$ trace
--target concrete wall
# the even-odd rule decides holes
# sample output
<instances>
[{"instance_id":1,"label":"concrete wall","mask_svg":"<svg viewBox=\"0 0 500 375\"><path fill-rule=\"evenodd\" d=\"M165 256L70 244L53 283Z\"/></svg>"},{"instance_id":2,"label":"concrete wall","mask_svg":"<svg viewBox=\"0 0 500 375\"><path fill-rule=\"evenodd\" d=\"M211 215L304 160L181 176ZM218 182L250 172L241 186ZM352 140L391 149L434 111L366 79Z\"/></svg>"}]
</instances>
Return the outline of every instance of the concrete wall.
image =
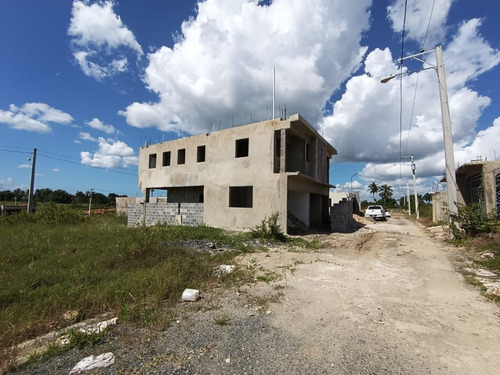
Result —
<instances>
[{"instance_id":1,"label":"concrete wall","mask_svg":"<svg viewBox=\"0 0 500 375\"><path fill-rule=\"evenodd\" d=\"M254 227L266 217L275 212L280 212L282 230L287 231L288 190L313 192L322 195L328 196L328 159L337 152L304 120L297 114L285 120L277 119L233 128L143 147L139 151L139 168L138 183L145 195L148 189L172 189L173 196L180 197L185 193L195 198L183 202L189 202L199 197L199 190L193 195L193 187L203 187L204 214L203 221L208 225L229 229L246 229ZM230 187L243 187L251 185L253 193L252 207L230 207L229 200ZM313 143L309 150L315 156L310 156L318 165L313 166L301 161L293 162L299 171L284 168L287 156L294 154L294 158L305 159L306 142ZM236 157L236 141L248 138L248 156ZM197 150L199 146L205 146L205 161L198 161ZM178 150L185 150L185 163L178 164ZM163 165L163 155L170 151L170 165ZM288 188L292 177L295 186L301 185L302 189ZM156 159L156 166L150 167L150 159ZM297 172L305 172L307 176L302 176ZM281 139L277 143L277 134ZM294 141L288 143L288 137Z\"/></svg>"},{"instance_id":2,"label":"concrete wall","mask_svg":"<svg viewBox=\"0 0 500 375\"><path fill-rule=\"evenodd\" d=\"M447 206L446 208L447 202L447 191L437 192L432 195L432 210L433 208L432 218L433 222L448 221Z\"/></svg>"},{"instance_id":3,"label":"concrete wall","mask_svg":"<svg viewBox=\"0 0 500 375\"><path fill-rule=\"evenodd\" d=\"M474 162L466 163L456 170L456 178L459 189L458 200L460 204L471 204L467 183L469 178L475 175L481 174L482 178L482 188L483 186L482 197L487 213L493 213L498 211L497 202L496 203L498 193L496 183L496 177L500 172L500 161L472 161Z\"/></svg>"},{"instance_id":4,"label":"concrete wall","mask_svg":"<svg viewBox=\"0 0 500 375\"><path fill-rule=\"evenodd\" d=\"M129 206L135 204L139 204L145 198L139 197L116 197L116 214L119 215L127 215Z\"/></svg>"},{"instance_id":5,"label":"concrete wall","mask_svg":"<svg viewBox=\"0 0 500 375\"><path fill-rule=\"evenodd\" d=\"M143 204L134 204L129 206L128 213L128 217L127 226L140 226L145 222L146 227L152 225L159 223L164 223L170 225L178 224L194 226L203 224L203 203L162 203L146 203L146 220L143 219L144 209Z\"/></svg>"}]
</instances>

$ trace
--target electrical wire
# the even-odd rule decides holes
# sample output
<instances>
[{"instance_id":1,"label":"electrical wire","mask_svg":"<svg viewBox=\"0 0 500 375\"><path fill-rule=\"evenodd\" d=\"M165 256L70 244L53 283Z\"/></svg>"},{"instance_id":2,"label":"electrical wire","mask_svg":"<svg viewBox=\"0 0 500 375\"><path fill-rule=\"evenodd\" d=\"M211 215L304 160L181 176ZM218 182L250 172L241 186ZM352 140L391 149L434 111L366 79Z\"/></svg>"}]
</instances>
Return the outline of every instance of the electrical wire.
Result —
<instances>
[{"instance_id":1,"label":"electrical wire","mask_svg":"<svg viewBox=\"0 0 500 375\"><path fill-rule=\"evenodd\" d=\"M408 149L409 140L412 128L413 118L416 100L418 88L419 77L420 73L418 71L417 74L417 78L416 80L414 93L411 113L409 119L408 130L404 152L404 155L407 155ZM433 16L433 12L435 5L436 0L434 0L431 9L430 13L427 27L422 44L422 49L425 50L425 46L428 35L430 28L431 21Z\"/></svg>"}]
</instances>

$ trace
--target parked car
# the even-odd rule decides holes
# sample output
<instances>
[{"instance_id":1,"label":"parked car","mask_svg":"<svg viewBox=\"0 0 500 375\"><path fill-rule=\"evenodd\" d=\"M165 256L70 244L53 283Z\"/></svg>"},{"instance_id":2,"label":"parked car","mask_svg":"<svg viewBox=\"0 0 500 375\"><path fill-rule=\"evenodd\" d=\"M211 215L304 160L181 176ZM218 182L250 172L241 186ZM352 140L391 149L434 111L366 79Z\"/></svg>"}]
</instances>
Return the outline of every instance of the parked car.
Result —
<instances>
[{"instance_id":1,"label":"parked car","mask_svg":"<svg viewBox=\"0 0 500 375\"><path fill-rule=\"evenodd\" d=\"M371 205L366 208L365 213L365 217L371 217L375 219L376 220L386 220L386 217L384 208L380 205Z\"/></svg>"},{"instance_id":2,"label":"parked car","mask_svg":"<svg viewBox=\"0 0 500 375\"><path fill-rule=\"evenodd\" d=\"M391 213L390 213L389 209L385 208L387 209L384 209L386 219L387 217L391 217Z\"/></svg>"}]
</instances>

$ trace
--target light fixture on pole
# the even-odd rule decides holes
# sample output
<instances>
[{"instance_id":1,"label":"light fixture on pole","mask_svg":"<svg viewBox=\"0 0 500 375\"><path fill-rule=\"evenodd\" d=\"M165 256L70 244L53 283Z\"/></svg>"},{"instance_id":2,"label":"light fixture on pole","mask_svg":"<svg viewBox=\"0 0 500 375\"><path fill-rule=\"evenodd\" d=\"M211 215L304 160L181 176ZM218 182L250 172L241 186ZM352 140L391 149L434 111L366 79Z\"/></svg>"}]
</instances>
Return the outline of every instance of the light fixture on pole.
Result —
<instances>
[{"instance_id":1,"label":"light fixture on pole","mask_svg":"<svg viewBox=\"0 0 500 375\"><path fill-rule=\"evenodd\" d=\"M415 71L431 69L435 69L437 73L440 97L444 144L446 170L447 194L447 198L448 210L450 214L457 214L457 206L456 206L458 191L456 180L452 133L447 90L442 51L442 46L438 46L434 49L429 51L423 51L417 54L405 57L400 60L401 62L411 58L432 66ZM432 52L436 52L436 67L418 57ZM392 75L381 80L383 84L398 76L413 73L411 72L404 72ZM451 215L449 219L451 223ZM449 235L452 235L451 230Z\"/></svg>"},{"instance_id":2,"label":"light fixture on pole","mask_svg":"<svg viewBox=\"0 0 500 375\"><path fill-rule=\"evenodd\" d=\"M352 180L354 176L358 175L359 172L357 172L351 176L350 183L350 193L352 193Z\"/></svg>"}]
</instances>

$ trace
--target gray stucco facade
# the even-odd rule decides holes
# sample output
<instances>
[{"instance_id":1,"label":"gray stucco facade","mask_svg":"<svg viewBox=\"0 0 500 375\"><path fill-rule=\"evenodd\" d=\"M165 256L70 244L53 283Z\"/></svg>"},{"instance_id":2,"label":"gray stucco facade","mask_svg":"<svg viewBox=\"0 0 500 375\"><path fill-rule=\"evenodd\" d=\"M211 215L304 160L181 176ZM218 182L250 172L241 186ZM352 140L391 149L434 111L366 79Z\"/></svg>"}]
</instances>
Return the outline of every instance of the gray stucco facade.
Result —
<instances>
[{"instance_id":1,"label":"gray stucco facade","mask_svg":"<svg viewBox=\"0 0 500 375\"><path fill-rule=\"evenodd\" d=\"M284 120L275 119L142 147L139 151L138 184L144 194L146 202L146 223L150 223L148 207L150 191L167 190L167 204L185 205L192 202L201 205L202 222L208 225L226 229L243 230L255 227L261 220L275 212L280 212L281 228L287 233L289 218L298 219L307 227L329 226L329 165L331 157L338 152L300 115L293 115ZM189 223L182 217L182 224Z\"/></svg>"}]
</instances>

